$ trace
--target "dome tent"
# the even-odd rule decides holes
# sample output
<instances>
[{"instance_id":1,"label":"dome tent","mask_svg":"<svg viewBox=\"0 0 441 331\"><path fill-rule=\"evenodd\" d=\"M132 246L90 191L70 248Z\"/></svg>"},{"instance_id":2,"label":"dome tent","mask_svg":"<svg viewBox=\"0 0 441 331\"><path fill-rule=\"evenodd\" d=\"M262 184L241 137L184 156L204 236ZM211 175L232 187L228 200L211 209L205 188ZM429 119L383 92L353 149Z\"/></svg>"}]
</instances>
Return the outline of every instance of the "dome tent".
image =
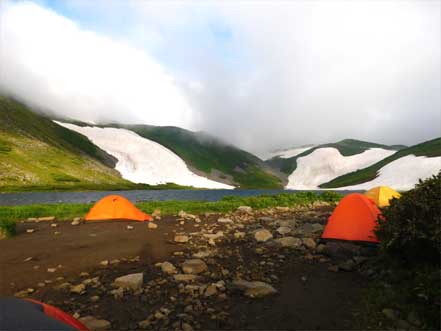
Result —
<instances>
[{"instance_id":1,"label":"dome tent","mask_svg":"<svg viewBox=\"0 0 441 331\"><path fill-rule=\"evenodd\" d=\"M364 193L365 197L366 196L375 202L378 207L384 207L389 206L389 201L394 198L400 198L400 193L399 193L393 189L387 186L379 186L371 189Z\"/></svg>"},{"instance_id":2,"label":"dome tent","mask_svg":"<svg viewBox=\"0 0 441 331\"><path fill-rule=\"evenodd\" d=\"M339 203L328 220L321 238L324 239L336 239L353 241L372 242L377 243L378 241L373 231L377 223L377 219L381 212L373 201L361 194L357 193L353 193L344 197Z\"/></svg>"},{"instance_id":3,"label":"dome tent","mask_svg":"<svg viewBox=\"0 0 441 331\"><path fill-rule=\"evenodd\" d=\"M110 195L105 197L100 200L93 206L85 217L85 221L104 220L123 220L146 221L151 221L153 217L141 211L134 205L130 201L123 197L118 195Z\"/></svg>"}]
</instances>

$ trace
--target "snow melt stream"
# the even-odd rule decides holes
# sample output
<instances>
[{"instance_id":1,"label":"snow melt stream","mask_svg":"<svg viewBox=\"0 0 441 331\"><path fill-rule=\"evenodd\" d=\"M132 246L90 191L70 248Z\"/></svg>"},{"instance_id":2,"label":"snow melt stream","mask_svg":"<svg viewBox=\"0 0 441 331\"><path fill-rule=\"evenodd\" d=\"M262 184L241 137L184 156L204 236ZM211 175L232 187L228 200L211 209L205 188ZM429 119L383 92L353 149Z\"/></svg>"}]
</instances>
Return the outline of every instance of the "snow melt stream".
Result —
<instances>
[{"instance_id":1,"label":"snow melt stream","mask_svg":"<svg viewBox=\"0 0 441 331\"><path fill-rule=\"evenodd\" d=\"M115 128L83 127L66 123L56 122L69 129L77 132L86 136L96 145L118 160L115 169L121 173L122 177L132 182L154 185L168 183L175 183L180 185L191 186L199 188L224 189L233 189L234 187L229 185L217 182L195 174L190 171L184 161L177 155L163 146L155 142L140 136L130 130Z\"/></svg>"},{"instance_id":2,"label":"snow melt stream","mask_svg":"<svg viewBox=\"0 0 441 331\"><path fill-rule=\"evenodd\" d=\"M371 148L359 154L345 157L335 148L320 148L305 156L297 159L297 167L288 178L287 189L298 189L309 190L320 189L318 186L331 180L337 177L369 166L395 153L397 151L378 148Z\"/></svg>"}]
</instances>

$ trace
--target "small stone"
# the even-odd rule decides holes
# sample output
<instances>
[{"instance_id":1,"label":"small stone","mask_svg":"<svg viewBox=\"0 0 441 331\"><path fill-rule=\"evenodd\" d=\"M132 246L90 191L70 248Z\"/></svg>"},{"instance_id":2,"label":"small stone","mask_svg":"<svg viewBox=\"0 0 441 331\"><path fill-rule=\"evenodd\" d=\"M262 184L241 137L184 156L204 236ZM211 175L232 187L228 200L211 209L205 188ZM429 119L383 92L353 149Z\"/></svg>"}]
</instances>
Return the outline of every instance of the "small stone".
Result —
<instances>
[{"instance_id":1,"label":"small stone","mask_svg":"<svg viewBox=\"0 0 441 331\"><path fill-rule=\"evenodd\" d=\"M323 244L319 244L316 248L316 252L319 253L325 252L324 251L326 248L327 247Z\"/></svg>"},{"instance_id":2,"label":"small stone","mask_svg":"<svg viewBox=\"0 0 441 331\"><path fill-rule=\"evenodd\" d=\"M27 262L32 260L34 258L32 257L27 257L27 258L23 260L23 262Z\"/></svg>"},{"instance_id":3,"label":"small stone","mask_svg":"<svg viewBox=\"0 0 441 331\"><path fill-rule=\"evenodd\" d=\"M226 224L232 224L234 223L233 220L232 220L228 218L219 218L217 222L219 223Z\"/></svg>"},{"instance_id":4,"label":"small stone","mask_svg":"<svg viewBox=\"0 0 441 331\"><path fill-rule=\"evenodd\" d=\"M245 238L246 234L245 232L238 232L240 231L234 233L234 237L237 239L241 239Z\"/></svg>"},{"instance_id":5,"label":"small stone","mask_svg":"<svg viewBox=\"0 0 441 331\"><path fill-rule=\"evenodd\" d=\"M109 292L115 299L119 299L123 297L124 295L124 288L120 287L119 288L112 290Z\"/></svg>"},{"instance_id":6,"label":"small stone","mask_svg":"<svg viewBox=\"0 0 441 331\"><path fill-rule=\"evenodd\" d=\"M104 266L108 266L109 265L109 261L108 260L104 260L100 262L100 265Z\"/></svg>"},{"instance_id":7,"label":"small stone","mask_svg":"<svg viewBox=\"0 0 441 331\"><path fill-rule=\"evenodd\" d=\"M339 264L339 269L346 271L348 271L348 272L353 270L355 266L354 262L352 260L348 260L345 262L343 262Z\"/></svg>"},{"instance_id":8,"label":"small stone","mask_svg":"<svg viewBox=\"0 0 441 331\"><path fill-rule=\"evenodd\" d=\"M214 240L220 238L224 236L224 235L223 231L219 231L214 234L209 234L211 233L205 234L203 234L203 237Z\"/></svg>"},{"instance_id":9,"label":"small stone","mask_svg":"<svg viewBox=\"0 0 441 331\"><path fill-rule=\"evenodd\" d=\"M46 217L41 217L37 218L37 221L48 221L46 222L54 221L56 219L55 216L48 216Z\"/></svg>"},{"instance_id":10,"label":"small stone","mask_svg":"<svg viewBox=\"0 0 441 331\"><path fill-rule=\"evenodd\" d=\"M248 206L239 206L237 209L238 212L245 213L252 213L252 208Z\"/></svg>"},{"instance_id":11,"label":"small stone","mask_svg":"<svg viewBox=\"0 0 441 331\"><path fill-rule=\"evenodd\" d=\"M27 228L26 233L34 233L35 231L35 229L28 229Z\"/></svg>"},{"instance_id":12,"label":"small stone","mask_svg":"<svg viewBox=\"0 0 441 331\"><path fill-rule=\"evenodd\" d=\"M389 319L394 321L398 319L399 314L398 311L390 308L384 308L382 311L383 314Z\"/></svg>"},{"instance_id":13,"label":"small stone","mask_svg":"<svg viewBox=\"0 0 441 331\"><path fill-rule=\"evenodd\" d=\"M265 229L259 229L261 230L257 230L254 234L254 238L259 242L264 242L268 241L268 240L273 238L273 236L270 231L269 231Z\"/></svg>"},{"instance_id":14,"label":"small stone","mask_svg":"<svg viewBox=\"0 0 441 331\"><path fill-rule=\"evenodd\" d=\"M29 296L27 295L29 294L27 290L21 290L23 291L16 292L14 295L15 297L22 298Z\"/></svg>"},{"instance_id":15,"label":"small stone","mask_svg":"<svg viewBox=\"0 0 441 331\"><path fill-rule=\"evenodd\" d=\"M52 273L56 272L57 270L57 268L49 268L48 267L47 272Z\"/></svg>"},{"instance_id":16,"label":"small stone","mask_svg":"<svg viewBox=\"0 0 441 331\"><path fill-rule=\"evenodd\" d=\"M58 231L56 231L55 230L54 235L58 235L62 233Z\"/></svg>"},{"instance_id":17,"label":"small stone","mask_svg":"<svg viewBox=\"0 0 441 331\"><path fill-rule=\"evenodd\" d=\"M111 324L109 321L105 320L100 320L92 316L86 316L79 319L79 321L85 325L89 330L94 331L102 331L107 330L111 328Z\"/></svg>"},{"instance_id":18,"label":"small stone","mask_svg":"<svg viewBox=\"0 0 441 331\"><path fill-rule=\"evenodd\" d=\"M138 323L139 328L142 329L146 329L150 327L151 323L152 322L148 319L141 321Z\"/></svg>"},{"instance_id":19,"label":"small stone","mask_svg":"<svg viewBox=\"0 0 441 331\"><path fill-rule=\"evenodd\" d=\"M135 228L133 226L129 225L128 224L126 228L128 229L126 230L132 230Z\"/></svg>"},{"instance_id":20,"label":"small stone","mask_svg":"<svg viewBox=\"0 0 441 331\"><path fill-rule=\"evenodd\" d=\"M161 268L162 272L163 272L170 275L172 274L176 274L177 273L177 269L175 267L172 263L166 261L161 264Z\"/></svg>"},{"instance_id":21,"label":"small stone","mask_svg":"<svg viewBox=\"0 0 441 331\"><path fill-rule=\"evenodd\" d=\"M148 228L151 229L155 229L159 226L157 224L152 222L148 222Z\"/></svg>"},{"instance_id":22,"label":"small stone","mask_svg":"<svg viewBox=\"0 0 441 331\"><path fill-rule=\"evenodd\" d=\"M51 227L56 228L54 227L58 227L58 224L57 223L53 223L52 222Z\"/></svg>"},{"instance_id":23,"label":"small stone","mask_svg":"<svg viewBox=\"0 0 441 331\"><path fill-rule=\"evenodd\" d=\"M328 267L328 271L334 272L338 272L339 271L339 267L335 265L332 265Z\"/></svg>"},{"instance_id":24,"label":"small stone","mask_svg":"<svg viewBox=\"0 0 441 331\"><path fill-rule=\"evenodd\" d=\"M151 215L153 218L160 218L161 216L161 210L159 209L155 209Z\"/></svg>"},{"instance_id":25,"label":"small stone","mask_svg":"<svg viewBox=\"0 0 441 331\"><path fill-rule=\"evenodd\" d=\"M176 281L181 282L191 282L196 280L197 278L197 276L192 274L177 274L173 276Z\"/></svg>"},{"instance_id":26,"label":"small stone","mask_svg":"<svg viewBox=\"0 0 441 331\"><path fill-rule=\"evenodd\" d=\"M71 222L71 225L75 226L80 224L80 220L76 218Z\"/></svg>"},{"instance_id":27,"label":"small stone","mask_svg":"<svg viewBox=\"0 0 441 331\"><path fill-rule=\"evenodd\" d=\"M276 230L279 234L283 235L287 234L291 232L291 228L286 226L282 226L280 227Z\"/></svg>"},{"instance_id":28,"label":"small stone","mask_svg":"<svg viewBox=\"0 0 441 331\"><path fill-rule=\"evenodd\" d=\"M217 286L215 285L209 285L206 290L204 294L206 298L207 297L208 297L216 294L217 292Z\"/></svg>"},{"instance_id":29,"label":"small stone","mask_svg":"<svg viewBox=\"0 0 441 331\"><path fill-rule=\"evenodd\" d=\"M199 259L189 259L191 260L186 260L183 264L182 269L185 274L198 274L204 272L208 270L208 268L206 264L203 260Z\"/></svg>"},{"instance_id":30,"label":"small stone","mask_svg":"<svg viewBox=\"0 0 441 331\"><path fill-rule=\"evenodd\" d=\"M156 313L155 311L154 317L158 320L160 320L164 318L165 316L164 314L159 311L157 311Z\"/></svg>"},{"instance_id":31,"label":"small stone","mask_svg":"<svg viewBox=\"0 0 441 331\"><path fill-rule=\"evenodd\" d=\"M188 236L184 235L177 235L174 237L174 241L180 243L185 243L189 241L189 240Z\"/></svg>"},{"instance_id":32,"label":"small stone","mask_svg":"<svg viewBox=\"0 0 441 331\"><path fill-rule=\"evenodd\" d=\"M74 286L73 286L70 288L70 292L74 294L80 294L80 295L85 293L86 291L86 286L83 284L79 284Z\"/></svg>"},{"instance_id":33,"label":"small stone","mask_svg":"<svg viewBox=\"0 0 441 331\"><path fill-rule=\"evenodd\" d=\"M264 282L258 281L253 281L251 282L243 280L237 280L232 283L238 288L244 291L244 295L253 298L258 298L277 293L276 289L270 285Z\"/></svg>"},{"instance_id":34,"label":"small stone","mask_svg":"<svg viewBox=\"0 0 441 331\"><path fill-rule=\"evenodd\" d=\"M192 326L190 324L183 322L181 326L182 330L183 331L192 331L194 330Z\"/></svg>"},{"instance_id":35,"label":"small stone","mask_svg":"<svg viewBox=\"0 0 441 331\"><path fill-rule=\"evenodd\" d=\"M100 300L100 297L96 295L94 297L93 295L90 299L91 302L96 302Z\"/></svg>"},{"instance_id":36,"label":"small stone","mask_svg":"<svg viewBox=\"0 0 441 331\"><path fill-rule=\"evenodd\" d=\"M116 278L113 283L114 288L115 287L120 287L126 289L128 289L137 290L141 288L143 283L143 273L133 273L135 274L130 274Z\"/></svg>"},{"instance_id":37,"label":"small stone","mask_svg":"<svg viewBox=\"0 0 441 331\"><path fill-rule=\"evenodd\" d=\"M302 244L302 242L299 238L291 237L285 237L281 238L274 240L283 247L296 248L300 248Z\"/></svg>"},{"instance_id":38,"label":"small stone","mask_svg":"<svg viewBox=\"0 0 441 331\"><path fill-rule=\"evenodd\" d=\"M28 294L31 294L35 292L35 289L31 288L29 288L26 290Z\"/></svg>"},{"instance_id":39,"label":"small stone","mask_svg":"<svg viewBox=\"0 0 441 331\"><path fill-rule=\"evenodd\" d=\"M316 248L316 244L314 240L311 238L303 238L302 241L303 245L310 249L312 249Z\"/></svg>"}]
</instances>

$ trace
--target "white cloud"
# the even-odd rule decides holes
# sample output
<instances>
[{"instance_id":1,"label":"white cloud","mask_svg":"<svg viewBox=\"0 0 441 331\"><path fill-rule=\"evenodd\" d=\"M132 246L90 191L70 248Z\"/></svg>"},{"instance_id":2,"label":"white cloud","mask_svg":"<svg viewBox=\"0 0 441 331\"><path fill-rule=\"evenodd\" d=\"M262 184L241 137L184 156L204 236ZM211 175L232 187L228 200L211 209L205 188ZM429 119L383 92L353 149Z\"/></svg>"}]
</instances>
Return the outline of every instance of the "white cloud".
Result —
<instances>
[{"instance_id":1,"label":"white cloud","mask_svg":"<svg viewBox=\"0 0 441 331\"><path fill-rule=\"evenodd\" d=\"M0 89L10 93L32 104L57 113L88 121L111 120L125 122L139 122L157 125L172 125L192 127L192 109L171 74L145 52L129 45L92 32L84 30L72 21L51 11L29 2L10 3L5 2L1 10Z\"/></svg>"}]
</instances>

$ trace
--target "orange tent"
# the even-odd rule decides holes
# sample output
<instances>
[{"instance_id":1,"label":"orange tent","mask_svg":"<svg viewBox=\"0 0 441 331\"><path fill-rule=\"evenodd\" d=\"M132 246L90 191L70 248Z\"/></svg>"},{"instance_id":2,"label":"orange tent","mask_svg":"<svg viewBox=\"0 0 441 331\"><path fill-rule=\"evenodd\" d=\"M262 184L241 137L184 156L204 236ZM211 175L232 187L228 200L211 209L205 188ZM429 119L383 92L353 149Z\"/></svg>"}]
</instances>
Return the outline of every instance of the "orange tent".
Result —
<instances>
[{"instance_id":1,"label":"orange tent","mask_svg":"<svg viewBox=\"0 0 441 331\"><path fill-rule=\"evenodd\" d=\"M374 201L359 193L353 193L344 197L340 202L330 217L322 235L322 239L337 239L354 241L375 242L379 242L373 231L377 223L377 218L381 213Z\"/></svg>"},{"instance_id":2,"label":"orange tent","mask_svg":"<svg viewBox=\"0 0 441 331\"><path fill-rule=\"evenodd\" d=\"M84 219L88 221L99 220L126 220L145 221L149 221L153 218L149 215L144 213L134 206L130 201L123 197L118 195L110 195L105 197L100 200L94 205Z\"/></svg>"}]
</instances>

